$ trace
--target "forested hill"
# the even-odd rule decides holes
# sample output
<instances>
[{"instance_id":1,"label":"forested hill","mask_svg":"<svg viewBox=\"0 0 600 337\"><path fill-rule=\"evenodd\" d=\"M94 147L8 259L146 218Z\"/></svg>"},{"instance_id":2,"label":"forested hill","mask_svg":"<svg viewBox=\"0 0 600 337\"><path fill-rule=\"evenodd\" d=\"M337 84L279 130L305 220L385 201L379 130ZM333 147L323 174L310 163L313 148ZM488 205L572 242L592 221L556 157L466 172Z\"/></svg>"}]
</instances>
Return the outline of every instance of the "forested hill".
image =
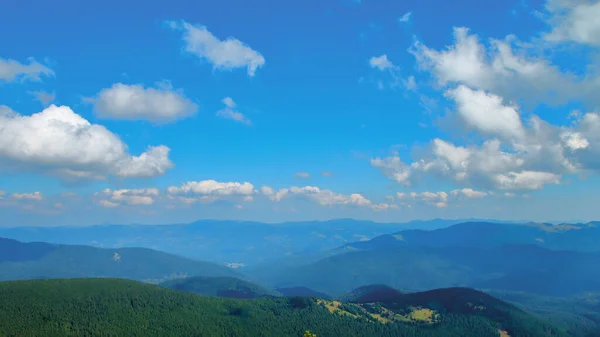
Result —
<instances>
[{"instance_id":1,"label":"forested hill","mask_svg":"<svg viewBox=\"0 0 600 337\"><path fill-rule=\"evenodd\" d=\"M275 297L283 295L276 291L268 289L248 281L233 277L208 277L200 276L181 279L169 280L159 284L163 287L181 291L189 292L207 296L214 296L228 298L235 298L242 299L266 297Z\"/></svg>"},{"instance_id":2,"label":"forested hill","mask_svg":"<svg viewBox=\"0 0 600 337\"><path fill-rule=\"evenodd\" d=\"M33 280L0 282L0 336L245 336L303 336L307 329L319 336L432 336L456 337L518 336L567 336L530 315L508 306L509 310L500 312L495 320L477 313L461 314L433 310L423 307L381 308L375 303L366 304L346 303L310 298L267 298L243 300L208 297L162 288L158 286L117 279L72 279L68 280Z\"/></svg>"}]
</instances>

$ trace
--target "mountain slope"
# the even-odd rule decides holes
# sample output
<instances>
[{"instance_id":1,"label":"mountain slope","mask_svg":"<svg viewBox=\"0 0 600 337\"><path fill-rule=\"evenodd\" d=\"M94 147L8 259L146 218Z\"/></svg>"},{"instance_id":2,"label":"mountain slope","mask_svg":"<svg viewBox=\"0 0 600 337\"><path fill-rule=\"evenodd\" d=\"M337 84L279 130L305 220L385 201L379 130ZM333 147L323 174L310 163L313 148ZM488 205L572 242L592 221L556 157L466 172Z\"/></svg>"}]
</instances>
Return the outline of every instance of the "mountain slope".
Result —
<instances>
[{"instance_id":1,"label":"mountain slope","mask_svg":"<svg viewBox=\"0 0 600 337\"><path fill-rule=\"evenodd\" d=\"M361 305L303 298L273 298L238 300L201 296L132 281L112 279L72 279L68 280L44 280L0 282L0 335L39 336L92 336L96 335L145 336L302 336L305 330L310 330L320 337L331 336L415 336L476 337L499 336L501 331L510 328L525 332L520 336L566 336L564 334L532 316L523 313L524 321L508 321L516 326L507 326L478 314L436 314L440 319L428 324L418 317L414 321L390 320L368 313ZM508 311L501 319L510 318L513 313ZM418 309L417 313L424 313L426 309Z\"/></svg>"},{"instance_id":2,"label":"mountain slope","mask_svg":"<svg viewBox=\"0 0 600 337\"><path fill-rule=\"evenodd\" d=\"M390 234L381 235L370 240L346 244L336 251L386 249L402 247L462 247L485 248L496 247L509 244L530 244L550 249L584 251L600 251L600 247L597 243L600 239L600 223L592 222L585 224L561 224L557 225L534 223L519 224L509 223L475 222L458 223L445 228L428 231L422 230L406 230Z\"/></svg>"},{"instance_id":3,"label":"mountain slope","mask_svg":"<svg viewBox=\"0 0 600 337\"><path fill-rule=\"evenodd\" d=\"M287 288L280 288L274 289L285 297L315 297L323 299L328 299L331 297L324 293L318 292L308 288L304 287L291 287Z\"/></svg>"},{"instance_id":4,"label":"mountain slope","mask_svg":"<svg viewBox=\"0 0 600 337\"><path fill-rule=\"evenodd\" d=\"M162 287L199 294L207 296L214 296L228 298L256 298L278 296L282 295L275 291L267 289L261 286L248 281L233 277L206 277L198 276L194 277L166 281L160 284Z\"/></svg>"},{"instance_id":5,"label":"mountain slope","mask_svg":"<svg viewBox=\"0 0 600 337\"><path fill-rule=\"evenodd\" d=\"M0 280L9 280L51 278L113 277L141 280L149 282L158 282L165 278L202 275L207 276L235 276L240 274L229 268L211 263L193 260L145 248L104 249L86 246L62 245L56 245L44 243L22 243L14 240L0 239L0 250Z\"/></svg>"},{"instance_id":6,"label":"mountain slope","mask_svg":"<svg viewBox=\"0 0 600 337\"><path fill-rule=\"evenodd\" d=\"M286 268L279 264L259 270L251 270L247 271L258 280L273 287L303 286L322 292L338 296L364 285L377 284L385 284L401 290L425 290L437 288L464 286L479 288L524 291L545 295L564 296L593 291L600 291L600 285L597 281L600 277L600 253L590 253L563 251L554 251L531 245L506 245L493 248L473 248L451 247L443 248L407 247L350 252L336 255L305 265Z\"/></svg>"}]
</instances>

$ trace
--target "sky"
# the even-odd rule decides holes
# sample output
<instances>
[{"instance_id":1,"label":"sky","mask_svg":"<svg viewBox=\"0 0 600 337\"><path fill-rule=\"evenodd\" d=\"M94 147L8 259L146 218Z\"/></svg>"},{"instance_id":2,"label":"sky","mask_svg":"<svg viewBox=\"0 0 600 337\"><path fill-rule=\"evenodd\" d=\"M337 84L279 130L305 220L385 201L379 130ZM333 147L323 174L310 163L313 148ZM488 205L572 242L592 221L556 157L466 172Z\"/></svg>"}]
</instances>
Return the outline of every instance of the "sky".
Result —
<instances>
[{"instance_id":1,"label":"sky","mask_svg":"<svg viewBox=\"0 0 600 337\"><path fill-rule=\"evenodd\" d=\"M145 1L104 1L97 3L76 1L4 0L0 12L0 226L180 223L203 219L224 219L272 222L350 218L389 222L437 218L486 218L541 221L587 221L600 219L600 112L600 2L588 0L488 1L293 0Z\"/></svg>"}]
</instances>

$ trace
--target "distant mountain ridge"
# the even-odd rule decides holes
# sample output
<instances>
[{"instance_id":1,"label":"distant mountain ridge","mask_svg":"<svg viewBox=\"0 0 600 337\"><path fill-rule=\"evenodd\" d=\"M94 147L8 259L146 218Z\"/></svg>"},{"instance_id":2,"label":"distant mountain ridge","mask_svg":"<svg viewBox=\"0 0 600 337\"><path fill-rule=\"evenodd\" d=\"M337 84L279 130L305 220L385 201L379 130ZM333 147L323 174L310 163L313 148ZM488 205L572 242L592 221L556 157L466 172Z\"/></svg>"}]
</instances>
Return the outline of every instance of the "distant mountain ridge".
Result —
<instances>
[{"instance_id":1,"label":"distant mountain ridge","mask_svg":"<svg viewBox=\"0 0 600 337\"><path fill-rule=\"evenodd\" d=\"M559 296L568 296L580 293L600 291L600 285L597 281L600 277L600 252L584 252L551 250L535 245L504 245L490 248L470 247L416 247L406 246L366 250L351 251L330 256L307 264L286 266L281 260L276 266L262 266L256 269L249 268L244 271L249 275L273 287L303 286L335 296L359 287L372 284L387 284L397 289L410 290L421 290L462 286L484 289L523 291L544 295Z\"/></svg>"},{"instance_id":2,"label":"distant mountain ridge","mask_svg":"<svg viewBox=\"0 0 600 337\"><path fill-rule=\"evenodd\" d=\"M286 256L295 256L325 252L349 242L370 239L383 234L392 233L404 229L436 229L467 221L477 221L473 219L461 220L434 219L425 221L419 220L403 223L377 223L370 221L347 219L335 219L327 221L290 222L274 224L245 221L202 220L186 224L146 225L103 225L84 227L26 227L0 228L0 237L6 237L25 242L38 241L60 244L86 245L104 248L144 247L201 260L223 263L232 263L253 264L270 261Z\"/></svg>"},{"instance_id":3,"label":"distant mountain ridge","mask_svg":"<svg viewBox=\"0 0 600 337\"><path fill-rule=\"evenodd\" d=\"M480 248L501 246L508 244L517 244L536 245L549 249L587 251L600 251L600 222L591 222L584 224L559 224L555 225L538 223L515 224L511 223L467 222L429 231L419 230L405 230L376 237L370 240L350 243L342 246L339 250L362 250L385 249L400 247L476 247Z\"/></svg>"},{"instance_id":4,"label":"distant mountain ridge","mask_svg":"<svg viewBox=\"0 0 600 337\"><path fill-rule=\"evenodd\" d=\"M202 275L209 276L241 276L237 272L227 267L208 262L197 261L145 248L131 248L107 249L78 245L71 245L51 244L38 242L32 243L24 243L10 239L0 238L0 281L7 280L50 278L112 277L117 277L156 283L165 279L181 277Z\"/></svg>"}]
</instances>

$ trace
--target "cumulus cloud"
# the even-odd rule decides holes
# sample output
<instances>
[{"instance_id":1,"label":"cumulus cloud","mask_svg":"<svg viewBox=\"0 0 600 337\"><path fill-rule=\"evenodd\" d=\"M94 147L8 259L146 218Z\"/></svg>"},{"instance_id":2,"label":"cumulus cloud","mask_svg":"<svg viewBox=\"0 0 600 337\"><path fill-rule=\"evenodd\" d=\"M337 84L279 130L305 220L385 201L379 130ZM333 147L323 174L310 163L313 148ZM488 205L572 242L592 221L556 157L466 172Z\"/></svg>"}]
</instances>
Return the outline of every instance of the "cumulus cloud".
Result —
<instances>
[{"instance_id":1,"label":"cumulus cloud","mask_svg":"<svg viewBox=\"0 0 600 337\"><path fill-rule=\"evenodd\" d=\"M442 50L436 50L428 47L420 41L415 42L410 51L416 58L421 69L428 71L437 79L437 84L443 87L458 84L462 84L475 89L488 90L506 99L517 100L522 100L531 104L545 103L558 105L574 100L580 100L594 107L600 106L600 100L596 94L600 86L600 81L598 77L586 76L581 77L569 72L563 72L557 66L542 58L534 56L513 36L508 36L503 40L491 39L488 46L484 45L476 35L470 33L469 28L459 27L454 27L454 44Z\"/></svg>"},{"instance_id":2,"label":"cumulus cloud","mask_svg":"<svg viewBox=\"0 0 600 337\"><path fill-rule=\"evenodd\" d=\"M221 118L230 119L243 124L250 125L253 123L245 115L240 112L236 110L237 105L231 97L225 97L222 101L226 106L215 114Z\"/></svg>"},{"instance_id":3,"label":"cumulus cloud","mask_svg":"<svg viewBox=\"0 0 600 337\"><path fill-rule=\"evenodd\" d=\"M389 69L394 68L394 64L389 60L386 54L384 54L378 57L372 57L369 59L369 63L372 68L376 68L381 71L383 71Z\"/></svg>"},{"instance_id":4,"label":"cumulus cloud","mask_svg":"<svg viewBox=\"0 0 600 337\"><path fill-rule=\"evenodd\" d=\"M32 193L15 193L11 194L11 198L18 200L40 201L44 199L43 195L39 192L34 192Z\"/></svg>"},{"instance_id":5,"label":"cumulus cloud","mask_svg":"<svg viewBox=\"0 0 600 337\"><path fill-rule=\"evenodd\" d=\"M481 90L473 90L463 85L459 85L457 88L448 90L446 95L454 100L456 104L456 111L459 116L467 127L474 129L484 136L500 137L509 140L518 140L523 138L525 132L516 106L504 105L501 97Z\"/></svg>"},{"instance_id":6,"label":"cumulus cloud","mask_svg":"<svg viewBox=\"0 0 600 337\"><path fill-rule=\"evenodd\" d=\"M202 181L192 181L185 183L180 186L172 186L168 187L167 192L170 198L173 198L189 204L200 201L201 202L213 202L220 199L233 198L238 198L247 202L252 200L247 197L252 197L256 192L253 185L248 182L220 182L213 180L204 180Z\"/></svg>"},{"instance_id":7,"label":"cumulus cloud","mask_svg":"<svg viewBox=\"0 0 600 337\"><path fill-rule=\"evenodd\" d=\"M119 206L119 204L117 203L106 200L102 199L104 200L100 200L99 203L102 207L110 208L114 208Z\"/></svg>"},{"instance_id":8,"label":"cumulus cloud","mask_svg":"<svg viewBox=\"0 0 600 337\"><path fill-rule=\"evenodd\" d=\"M406 193L400 192L396 194L396 199L403 201L414 201L439 208L444 208L448 207L450 201L457 201L463 199L479 199L488 196L488 193L471 189L472 188L464 188L450 191L450 192L441 191L435 192L426 191L422 192L414 192Z\"/></svg>"},{"instance_id":9,"label":"cumulus cloud","mask_svg":"<svg viewBox=\"0 0 600 337\"><path fill-rule=\"evenodd\" d=\"M372 205L371 201L360 194L348 194L350 195L336 193L330 190L325 190L315 186L307 186L303 187L293 187L281 189L275 193L271 187L260 189L264 194L268 196L274 201L279 201L287 197L302 196L323 206L345 205L364 206L370 206Z\"/></svg>"},{"instance_id":10,"label":"cumulus cloud","mask_svg":"<svg viewBox=\"0 0 600 337\"><path fill-rule=\"evenodd\" d=\"M572 42L594 46L600 46L600 14L600 2L585 0L549 0L546 4L546 19L551 27L551 31L543 35L546 40L554 42Z\"/></svg>"},{"instance_id":11,"label":"cumulus cloud","mask_svg":"<svg viewBox=\"0 0 600 337\"><path fill-rule=\"evenodd\" d=\"M248 76L253 77L258 69L265 65L265 58L258 52L238 39L232 37L222 40L211 33L205 26L197 25L193 25L184 21L169 21L168 23L172 29L182 31L186 51L212 64L214 69L223 70L232 70L238 68L247 68Z\"/></svg>"},{"instance_id":12,"label":"cumulus cloud","mask_svg":"<svg viewBox=\"0 0 600 337\"><path fill-rule=\"evenodd\" d=\"M124 178L144 178L161 175L174 166L168 156L171 149L162 145L148 147L147 151L137 156L133 156L128 153L127 145L103 126L91 123L66 106L52 105L38 113L28 116L16 114L0 116L0 166L45 172L49 174L57 175L66 181L113 176Z\"/></svg>"},{"instance_id":13,"label":"cumulus cloud","mask_svg":"<svg viewBox=\"0 0 600 337\"><path fill-rule=\"evenodd\" d=\"M321 172L322 176L327 177L333 177L336 175L332 172L328 171L323 171Z\"/></svg>"},{"instance_id":14,"label":"cumulus cloud","mask_svg":"<svg viewBox=\"0 0 600 337\"><path fill-rule=\"evenodd\" d=\"M40 81L42 77L54 76L54 71L50 69L46 66L36 61L32 58L29 58L27 63L22 63L16 60L0 58L0 81L12 82L15 81Z\"/></svg>"},{"instance_id":15,"label":"cumulus cloud","mask_svg":"<svg viewBox=\"0 0 600 337\"><path fill-rule=\"evenodd\" d=\"M382 203L378 204L374 204L370 207L375 211L382 211L395 210L399 209L399 206L394 204L385 203Z\"/></svg>"},{"instance_id":16,"label":"cumulus cloud","mask_svg":"<svg viewBox=\"0 0 600 337\"><path fill-rule=\"evenodd\" d=\"M600 115L593 113L578 114L571 126L560 126L552 125L534 115L524 122L515 106L503 105L500 97L488 93L460 86L448 95L456 101L457 117L467 126L477 131L479 135L493 137L478 145L460 146L438 138L433 140L422 158L409 164L402 161L398 155L385 158L373 158L370 163L391 179L405 186L410 186L426 175L447 179L462 185L507 190L537 190L548 184L559 184L563 174L590 172L600 172Z\"/></svg>"},{"instance_id":17,"label":"cumulus cloud","mask_svg":"<svg viewBox=\"0 0 600 337\"><path fill-rule=\"evenodd\" d=\"M402 193L400 192L396 195L399 200L405 200L409 199L416 200L432 205L439 208L444 208L448 206L448 194L442 191L440 192L432 192L426 191L424 192L420 192Z\"/></svg>"},{"instance_id":18,"label":"cumulus cloud","mask_svg":"<svg viewBox=\"0 0 600 337\"><path fill-rule=\"evenodd\" d=\"M428 174L439 178L448 179L461 185L469 185L486 188L492 188L509 190L530 189L540 189L546 184L558 184L562 175L549 172L527 170L524 159L517 154L502 151L498 140L487 140L480 146L461 147L439 139L434 139L428 150L429 158L413 162L409 165L402 162L399 157L395 156L382 159L376 158L371 160L372 165L379 168L388 177L405 186L410 186L417 180Z\"/></svg>"},{"instance_id":19,"label":"cumulus cloud","mask_svg":"<svg viewBox=\"0 0 600 337\"><path fill-rule=\"evenodd\" d=\"M159 192L157 188L147 188L143 189L122 189L116 190L106 189L96 195L104 198L98 202L104 207L116 207L120 205L127 205L131 206L144 205L153 205L157 196L158 198Z\"/></svg>"},{"instance_id":20,"label":"cumulus cloud","mask_svg":"<svg viewBox=\"0 0 600 337\"><path fill-rule=\"evenodd\" d=\"M451 191L451 195L454 196L463 196L467 198L481 198L485 197L489 194L481 191L477 191L470 188L462 188L464 189L459 189Z\"/></svg>"},{"instance_id":21,"label":"cumulus cloud","mask_svg":"<svg viewBox=\"0 0 600 337\"><path fill-rule=\"evenodd\" d=\"M182 90L174 90L169 82L163 82L158 84L156 88L146 88L139 84L132 85L128 85L121 83L115 83L112 87L103 89L91 100L94 104L94 108L99 117L107 119L128 120L147 120L157 123L165 123L170 122L190 116L196 113L198 109L197 105L186 98Z\"/></svg>"}]
</instances>

